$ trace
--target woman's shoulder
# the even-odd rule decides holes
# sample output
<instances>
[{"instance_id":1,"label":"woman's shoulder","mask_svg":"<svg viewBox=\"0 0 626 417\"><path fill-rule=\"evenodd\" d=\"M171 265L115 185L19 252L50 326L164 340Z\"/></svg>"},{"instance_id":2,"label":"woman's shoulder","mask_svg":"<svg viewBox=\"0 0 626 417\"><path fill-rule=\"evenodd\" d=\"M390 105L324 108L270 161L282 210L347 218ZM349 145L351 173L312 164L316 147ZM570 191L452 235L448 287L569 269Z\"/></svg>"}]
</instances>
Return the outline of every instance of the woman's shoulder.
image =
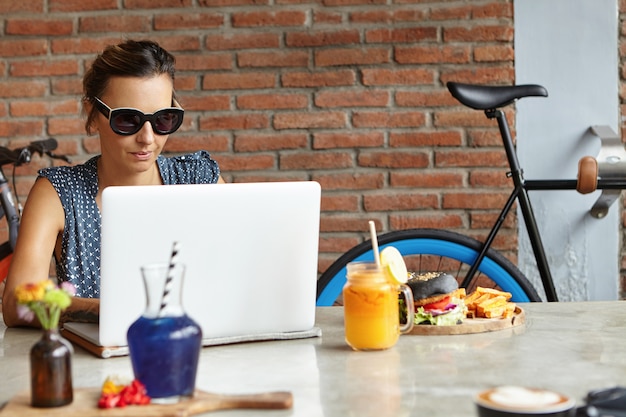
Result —
<instances>
[{"instance_id":1,"label":"woman's shoulder","mask_svg":"<svg viewBox=\"0 0 626 417\"><path fill-rule=\"evenodd\" d=\"M159 155L158 162L164 182L168 184L203 183L210 183L217 182L220 172L218 164L207 151L199 151L183 155L167 157Z\"/></svg>"},{"instance_id":2,"label":"woman's shoulder","mask_svg":"<svg viewBox=\"0 0 626 417\"><path fill-rule=\"evenodd\" d=\"M83 164L58 166L43 168L38 171L38 175L51 179L62 177L82 177L86 175L88 176L93 174L97 175L97 167L96 163L99 156L96 156L91 158Z\"/></svg>"},{"instance_id":3,"label":"woman's shoulder","mask_svg":"<svg viewBox=\"0 0 626 417\"><path fill-rule=\"evenodd\" d=\"M51 167L40 169L38 172L39 176L46 178L58 189L68 187L73 187L80 186L81 183L86 185L93 184L97 185L97 167L96 163L99 156L94 156L83 164Z\"/></svg>"}]
</instances>

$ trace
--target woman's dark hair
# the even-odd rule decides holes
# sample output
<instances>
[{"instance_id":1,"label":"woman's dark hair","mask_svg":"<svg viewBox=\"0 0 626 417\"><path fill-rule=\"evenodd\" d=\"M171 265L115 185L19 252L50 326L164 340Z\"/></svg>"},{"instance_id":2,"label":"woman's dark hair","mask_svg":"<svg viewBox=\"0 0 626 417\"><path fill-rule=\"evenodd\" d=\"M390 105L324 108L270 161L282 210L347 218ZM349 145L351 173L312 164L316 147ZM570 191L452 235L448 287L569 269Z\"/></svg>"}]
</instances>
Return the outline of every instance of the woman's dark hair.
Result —
<instances>
[{"instance_id":1,"label":"woman's dark hair","mask_svg":"<svg viewBox=\"0 0 626 417\"><path fill-rule=\"evenodd\" d=\"M137 77L142 78L168 74L174 82L175 68L175 57L161 47L155 42L146 40L142 41L128 40L120 44L107 46L102 53L98 55L86 73L83 79L83 102L92 102L95 97L102 97L111 77ZM87 133L91 135L91 125L98 111L94 106L87 116L85 126Z\"/></svg>"}]
</instances>

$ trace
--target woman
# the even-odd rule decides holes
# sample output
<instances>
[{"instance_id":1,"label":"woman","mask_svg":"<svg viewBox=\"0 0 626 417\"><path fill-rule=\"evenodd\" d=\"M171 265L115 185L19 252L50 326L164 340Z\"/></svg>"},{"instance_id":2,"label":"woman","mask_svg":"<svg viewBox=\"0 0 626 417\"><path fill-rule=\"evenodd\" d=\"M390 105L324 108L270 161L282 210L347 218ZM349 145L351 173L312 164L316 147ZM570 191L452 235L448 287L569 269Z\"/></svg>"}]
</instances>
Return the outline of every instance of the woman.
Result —
<instances>
[{"instance_id":1,"label":"woman","mask_svg":"<svg viewBox=\"0 0 626 417\"><path fill-rule=\"evenodd\" d=\"M207 183L223 182L217 163L204 151L180 157L166 158L160 155L169 136L181 126L183 113L174 96L174 57L152 41L127 41L115 46L109 46L96 59L85 75L83 82L83 108L87 116L86 125L87 134L99 134L101 154L78 166L48 168L41 170L25 204L18 239L3 296L3 317L7 326L39 326L18 317L14 291L19 284L47 279L49 273L50 257L54 255L58 280L72 282L78 291L73 303L65 312L62 321L98 321L100 271L100 211L102 190L108 186Z\"/></svg>"}]
</instances>

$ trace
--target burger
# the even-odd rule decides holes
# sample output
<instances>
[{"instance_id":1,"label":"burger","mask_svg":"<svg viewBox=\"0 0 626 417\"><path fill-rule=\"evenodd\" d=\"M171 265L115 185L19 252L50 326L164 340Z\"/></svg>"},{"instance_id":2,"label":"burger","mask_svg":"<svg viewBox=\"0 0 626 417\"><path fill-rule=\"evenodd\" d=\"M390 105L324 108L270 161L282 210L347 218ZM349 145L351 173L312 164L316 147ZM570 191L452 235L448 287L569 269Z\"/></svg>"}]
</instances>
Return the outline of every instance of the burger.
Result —
<instances>
[{"instance_id":1,"label":"burger","mask_svg":"<svg viewBox=\"0 0 626 417\"><path fill-rule=\"evenodd\" d=\"M440 272L432 272L413 276L408 280L407 284L411 289L413 294L415 311L414 320L414 324L441 325L454 325L461 324L466 317L467 309L464 303L465 292L465 288L459 288L457 280L452 276L448 274Z\"/></svg>"}]
</instances>

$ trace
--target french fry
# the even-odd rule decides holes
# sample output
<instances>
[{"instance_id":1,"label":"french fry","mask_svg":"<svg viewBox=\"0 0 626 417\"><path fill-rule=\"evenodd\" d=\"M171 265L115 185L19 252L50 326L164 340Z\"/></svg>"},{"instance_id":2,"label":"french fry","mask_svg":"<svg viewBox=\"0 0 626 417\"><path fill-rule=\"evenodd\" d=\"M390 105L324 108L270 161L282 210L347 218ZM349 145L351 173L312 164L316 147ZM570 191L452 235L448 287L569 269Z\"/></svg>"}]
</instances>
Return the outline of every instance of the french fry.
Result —
<instances>
[{"instance_id":1,"label":"french fry","mask_svg":"<svg viewBox=\"0 0 626 417\"><path fill-rule=\"evenodd\" d=\"M513 317L516 307L515 303L509 301L512 297L511 293L483 287L477 287L475 291L467 295L464 300L467 308L467 317L472 318L502 318Z\"/></svg>"}]
</instances>

